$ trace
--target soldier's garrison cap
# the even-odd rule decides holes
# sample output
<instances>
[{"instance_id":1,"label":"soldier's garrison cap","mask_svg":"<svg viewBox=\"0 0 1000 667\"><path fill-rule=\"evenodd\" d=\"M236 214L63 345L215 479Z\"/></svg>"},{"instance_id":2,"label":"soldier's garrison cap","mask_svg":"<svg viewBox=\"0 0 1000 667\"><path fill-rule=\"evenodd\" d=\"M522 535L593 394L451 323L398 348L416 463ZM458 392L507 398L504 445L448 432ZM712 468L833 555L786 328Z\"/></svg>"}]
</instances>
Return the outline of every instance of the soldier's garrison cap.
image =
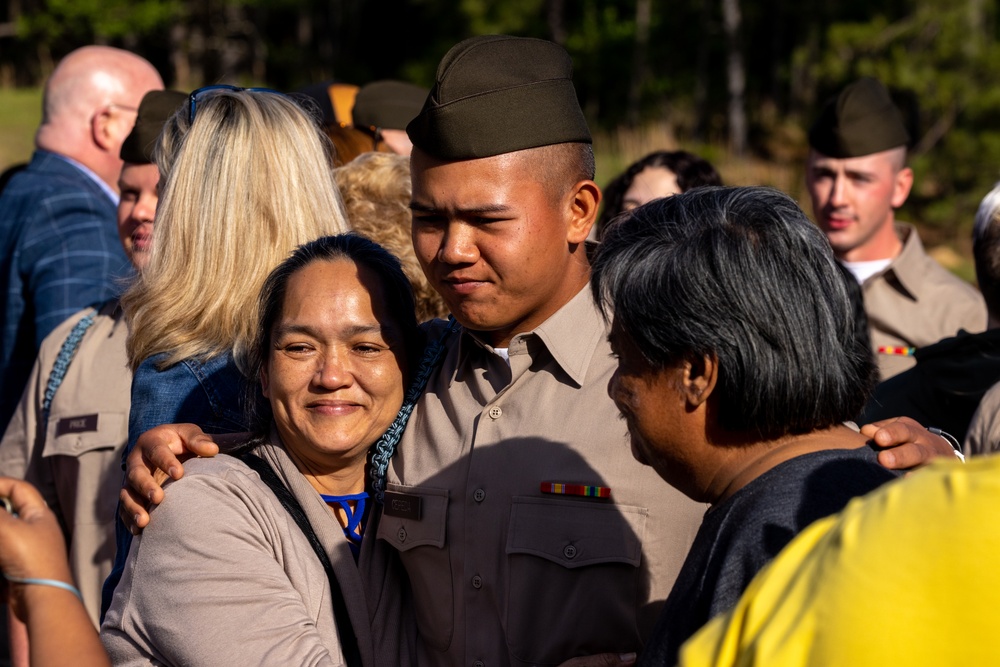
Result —
<instances>
[{"instance_id":1,"label":"soldier's garrison cap","mask_svg":"<svg viewBox=\"0 0 1000 667\"><path fill-rule=\"evenodd\" d=\"M429 91L425 88L406 82L390 80L371 82L363 87L357 93L352 114L354 127L404 130L407 126L420 112Z\"/></svg>"},{"instance_id":2,"label":"soldier's garrison cap","mask_svg":"<svg viewBox=\"0 0 1000 667\"><path fill-rule=\"evenodd\" d=\"M809 132L809 143L812 148L827 157L844 158L859 157L907 145L910 139L901 114L893 102L884 86L875 78L865 77L849 85L838 95L827 102Z\"/></svg>"},{"instance_id":3,"label":"soldier's garrison cap","mask_svg":"<svg viewBox=\"0 0 1000 667\"><path fill-rule=\"evenodd\" d=\"M572 82L572 60L561 46L545 40L498 35L468 38L451 49L439 64L435 83L420 113L406 128L413 145L437 159L456 160L483 158L535 147L571 142L593 143Z\"/></svg>"},{"instance_id":4,"label":"soldier's garrison cap","mask_svg":"<svg viewBox=\"0 0 1000 667\"><path fill-rule=\"evenodd\" d=\"M157 90L146 93L140 103L134 127L123 143L120 152L120 158L126 162L140 164L153 162L153 149L157 139L165 123L188 99L188 95L179 91Z\"/></svg>"}]
</instances>

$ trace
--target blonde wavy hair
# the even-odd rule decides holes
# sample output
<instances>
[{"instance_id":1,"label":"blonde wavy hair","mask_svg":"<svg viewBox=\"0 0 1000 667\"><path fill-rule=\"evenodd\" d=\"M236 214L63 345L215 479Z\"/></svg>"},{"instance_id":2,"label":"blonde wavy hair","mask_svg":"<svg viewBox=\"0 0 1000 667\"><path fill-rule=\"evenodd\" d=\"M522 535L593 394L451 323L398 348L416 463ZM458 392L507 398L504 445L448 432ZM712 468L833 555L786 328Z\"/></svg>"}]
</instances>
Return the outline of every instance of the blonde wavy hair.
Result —
<instances>
[{"instance_id":1,"label":"blonde wavy hair","mask_svg":"<svg viewBox=\"0 0 1000 667\"><path fill-rule=\"evenodd\" d=\"M448 311L441 297L428 282L413 251L411 235L411 188L409 158L391 153L369 152L361 155L333 172L343 198L349 221L355 232L380 244L399 259L414 292L418 322L440 317L447 317Z\"/></svg>"},{"instance_id":2,"label":"blonde wavy hair","mask_svg":"<svg viewBox=\"0 0 1000 667\"><path fill-rule=\"evenodd\" d=\"M155 154L162 180L149 264L121 300L129 324L128 357L133 370L147 358L164 352L167 356L157 365L161 370L189 358L209 359L232 350L238 363L254 337L258 311L257 295L269 272L300 245L319 237L348 231L349 226L333 176L331 145L316 123L290 98L273 93L221 90L199 99L193 124L186 104L166 123Z\"/></svg>"}]
</instances>

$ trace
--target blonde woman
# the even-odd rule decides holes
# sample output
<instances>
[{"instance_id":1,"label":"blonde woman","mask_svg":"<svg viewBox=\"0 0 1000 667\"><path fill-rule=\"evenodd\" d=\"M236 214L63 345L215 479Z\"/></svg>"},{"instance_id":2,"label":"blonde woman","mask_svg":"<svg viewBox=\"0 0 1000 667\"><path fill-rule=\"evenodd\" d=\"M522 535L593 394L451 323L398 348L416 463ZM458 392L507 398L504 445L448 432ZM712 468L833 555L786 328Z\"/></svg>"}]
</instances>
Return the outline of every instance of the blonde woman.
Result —
<instances>
[{"instance_id":1,"label":"blonde woman","mask_svg":"<svg viewBox=\"0 0 1000 667\"><path fill-rule=\"evenodd\" d=\"M429 283L414 254L411 236L411 190L409 158L391 153L369 152L336 169L334 175L340 190L351 226L354 231L380 244L399 259L415 293L417 319L421 322L435 318L447 318L448 311L440 295Z\"/></svg>"},{"instance_id":2,"label":"blonde woman","mask_svg":"<svg viewBox=\"0 0 1000 667\"><path fill-rule=\"evenodd\" d=\"M257 295L268 274L299 245L319 237L349 230L333 177L331 145L316 124L293 100L272 90L212 86L193 91L187 104L166 123L156 157L163 182L149 266L122 298L122 305L129 323L128 358L134 374L129 429L129 450L140 434L161 423L194 422L210 433L247 431L244 380L236 362L254 336L257 317ZM115 568L105 585L102 609L106 609L129 548L130 536L119 523Z\"/></svg>"}]
</instances>

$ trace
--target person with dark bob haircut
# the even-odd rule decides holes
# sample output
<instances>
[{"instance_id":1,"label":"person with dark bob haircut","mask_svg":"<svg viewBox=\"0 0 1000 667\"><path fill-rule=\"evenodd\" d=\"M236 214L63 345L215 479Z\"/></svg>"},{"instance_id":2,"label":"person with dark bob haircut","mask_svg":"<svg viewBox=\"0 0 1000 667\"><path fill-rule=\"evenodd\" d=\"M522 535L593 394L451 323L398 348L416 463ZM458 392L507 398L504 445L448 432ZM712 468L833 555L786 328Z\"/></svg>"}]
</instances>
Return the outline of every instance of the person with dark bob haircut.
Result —
<instances>
[{"instance_id":1,"label":"person with dark bob haircut","mask_svg":"<svg viewBox=\"0 0 1000 667\"><path fill-rule=\"evenodd\" d=\"M706 160L686 151L657 151L649 154L631 164L625 171L610 182L604 189L604 205L595 227L599 240L610 221L622 213L655 199L685 192L696 187L722 185L721 177L713 166Z\"/></svg>"},{"instance_id":2,"label":"person with dark bob haircut","mask_svg":"<svg viewBox=\"0 0 1000 667\"><path fill-rule=\"evenodd\" d=\"M102 638L114 664L242 664L257 660L270 664L344 664L354 667L382 664L411 665L416 624L404 621L405 577L387 544L375 542L372 485L366 470L369 450L395 420L402 406L407 381L422 348L409 281L390 252L362 237L349 234L322 238L301 246L266 278L259 297L258 324L246 361L271 409L252 418L255 432L226 455L189 461L184 476L171 484L170 493L154 512L157 518L131 545L125 570L103 625Z\"/></svg>"},{"instance_id":3,"label":"person with dark bob haircut","mask_svg":"<svg viewBox=\"0 0 1000 667\"><path fill-rule=\"evenodd\" d=\"M846 422L858 413L877 381L877 366L854 324L854 309L827 240L789 197L772 189L713 187L658 200L633 210L611 226L595 257L591 287L605 317L612 320L610 342L619 363L608 390L628 425L633 455L690 498L711 504L640 663L675 664L679 646L711 617L733 606L756 572L809 523L840 510L853 497L867 493L895 476L878 464L875 446Z\"/></svg>"}]
</instances>

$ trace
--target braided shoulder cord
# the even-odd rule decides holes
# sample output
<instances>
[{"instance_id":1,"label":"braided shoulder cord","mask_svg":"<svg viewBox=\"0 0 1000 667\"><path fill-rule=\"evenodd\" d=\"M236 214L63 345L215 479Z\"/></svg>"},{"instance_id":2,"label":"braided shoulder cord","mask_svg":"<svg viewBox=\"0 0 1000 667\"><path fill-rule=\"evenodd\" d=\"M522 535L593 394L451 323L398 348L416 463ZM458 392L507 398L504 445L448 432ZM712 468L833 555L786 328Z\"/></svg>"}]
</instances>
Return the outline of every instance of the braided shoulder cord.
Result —
<instances>
[{"instance_id":1,"label":"braided shoulder cord","mask_svg":"<svg viewBox=\"0 0 1000 667\"><path fill-rule=\"evenodd\" d=\"M72 329L61 347L46 385L42 408L43 423L47 425L51 405L55 395L64 380L67 370L77 351L84 335L93 323L99 309L95 308L80 320Z\"/></svg>"},{"instance_id":2,"label":"braided shoulder cord","mask_svg":"<svg viewBox=\"0 0 1000 667\"><path fill-rule=\"evenodd\" d=\"M402 406L393 422L372 448L371 466L370 473L375 498L379 503L383 503L386 484L387 468L409 419L416 404L425 389L431 375L439 365L446 349L444 341L458 326L453 316L450 315L448 328L437 340L430 342L424 352L416 377L407 391Z\"/></svg>"}]
</instances>

